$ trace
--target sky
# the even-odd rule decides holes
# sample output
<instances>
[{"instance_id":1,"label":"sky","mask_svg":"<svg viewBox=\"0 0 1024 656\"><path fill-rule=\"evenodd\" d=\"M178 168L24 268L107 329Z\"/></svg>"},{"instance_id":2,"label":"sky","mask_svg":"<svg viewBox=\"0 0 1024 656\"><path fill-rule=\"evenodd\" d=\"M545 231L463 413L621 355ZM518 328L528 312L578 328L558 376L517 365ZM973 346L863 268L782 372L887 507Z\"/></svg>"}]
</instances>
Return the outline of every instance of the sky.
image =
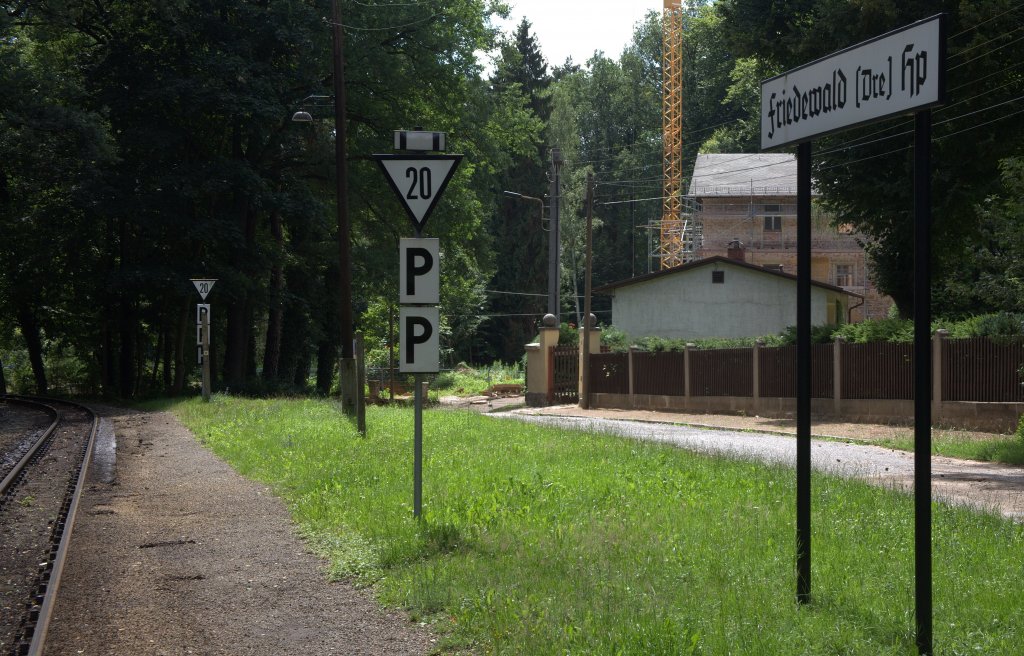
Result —
<instances>
[{"instance_id":1,"label":"sky","mask_svg":"<svg viewBox=\"0 0 1024 656\"><path fill-rule=\"evenodd\" d=\"M576 64L584 64L596 50L602 50L608 58L617 59L627 43L631 40L635 23L641 20L648 10L662 11L664 0L506 0L511 9L509 19L498 24L505 32L512 33L524 17L529 20L542 52L549 66L561 65L569 55Z\"/></svg>"}]
</instances>

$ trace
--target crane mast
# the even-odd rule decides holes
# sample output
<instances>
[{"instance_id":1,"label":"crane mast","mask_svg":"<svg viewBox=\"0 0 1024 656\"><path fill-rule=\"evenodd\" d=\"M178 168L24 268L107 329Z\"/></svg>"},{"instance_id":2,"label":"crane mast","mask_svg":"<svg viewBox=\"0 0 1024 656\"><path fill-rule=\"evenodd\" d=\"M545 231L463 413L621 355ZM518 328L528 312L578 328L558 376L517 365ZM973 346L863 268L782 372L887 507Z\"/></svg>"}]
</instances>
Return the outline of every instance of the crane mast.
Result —
<instances>
[{"instance_id":1,"label":"crane mast","mask_svg":"<svg viewBox=\"0 0 1024 656\"><path fill-rule=\"evenodd\" d=\"M683 124L683 11L680 0L664 0L663 20L662 75L663 165L663 205L657 256L663 269L682 264L692 259L695 239L693 221L686 221L683 216L683 177L682 172Z\"/></svg>"}]
</instances>

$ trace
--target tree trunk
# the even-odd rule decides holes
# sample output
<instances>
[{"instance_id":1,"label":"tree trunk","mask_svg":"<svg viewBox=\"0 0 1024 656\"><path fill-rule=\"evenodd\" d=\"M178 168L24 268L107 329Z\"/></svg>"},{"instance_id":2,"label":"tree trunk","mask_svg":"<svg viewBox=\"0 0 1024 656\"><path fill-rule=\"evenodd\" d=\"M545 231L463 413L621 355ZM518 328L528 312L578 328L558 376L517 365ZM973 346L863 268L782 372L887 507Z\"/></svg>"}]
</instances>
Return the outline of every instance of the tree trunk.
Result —
<instances>
[{"instance_id":1,"label":"tree trunk","mask_svg":"<svg viewBox=\"0 0 1024 656\"><path fill-rule=\"evenodd\" d=\"M2 358L0 358L0 395L7 395L7 388L5 375L3 365Z\"/></svg>"},{"instance_id":2,"label":"tree trunk","mask_svg":"<svg viewBox=\"0 0 1024 656\"><path fill-rule=\"evenodd\" d=\"M175 371L173 387L170 391L172 396L178 396L182 394L184 387L186 369L185 360L185 353L186 337L188 333L188 328L189 310L190 304L186 301L182 305L177 318L177 324L175 332L174 349L174 355Z\"/></svg>"},{"instance_id":3,"label":"tree trunk","mask_svg":"<svg viewBox=\"0 0 1024 656\"><path fill-rule=\"evenodd\" d=\"M325 337L320 343L318 347L317 358L317 375L316 388L318 393L327 396L330 392L335 366L339 354L332 339Z\"/></svg>"},{"instance_id":4,"label":"tree trunk","mask_svg":"<svg viewBox=\"0 0 1024 656\"><path fill-rule=\"evenodd\" d=\"M284 243L280 212L274 209L270 216L270 228L272 236L276 243L277 251L274 255L271 274L270 303L263 366L263 380L270 381L277 378L280 358L280 352L283 322L283 306L282 293L284 289L283 259Z\"/></svg>"},{"instance_id":5,"label":"tree trunk","mask_svg":"<svg viewBox=\"0 0 1024 656\"><path fill-rule=\"evenodd\" d=\"M305 391L311 367L310 357L308 353L302 353L297 363L294 380L294 384L301 390Z\"/></svg>"},{"instance_id":6,"label":"tree trunk","mask_svg":"<svg viewBox=\"0 0 1024 656\"><path fill-rule=\"evenodd\" d=\"M47 383L42 354L42 347L39 324L31 310L26 305L19 305L17 312L17 318L29 355L30 362L35 380L37 394L46 395L48 391Z\"/></svg>"},{"instance_id":7,"label":"tree trunk","mask_svg":"<svg viewBox=\"0 0 1024 656\"><path fill-rule=\"evenodd\" d=\"M245 381L245 364L248 339L245 324L246 320L245 301L239 298L227 309L227 325L223 371L224 385L229 388L240 388Z\"/></svg>"},{"instance_id":8,"label":"tree trunk","mask_svg":"<svg viewBox=\"0 0 1024 656\"><path fill-rule=\"evenodd\" d=\"M172 337L172 318L168 317L165 321L163 340L163 388L165 393L169 393L172 385L172 364L174 356L174 351Z\"/></svg>"},{"instance_id":9,"label":"tree trunk","mask_svg":"<svg viewBox=\"0 0 1024 656\"><path fill-rule=\"evenodd\" d=\"M165 328L166 318L161 316L161 323L158 330L157 337L157 341L153 353L152 375L149 387L150 390L156 390L158 386L160 367L164 350L164 344L166 332Z\"/></svg>"},{"instance_id":10,"label":"tree trunk","mask_svg":"<svg viewBox=\"0 0 1024 656\"><path fill-rule=\"evenodd\" d=\"M119 384L118 393L121 398L130 398L134 396L135 365L136 350L134 313L130 303L123 301L119 307L119 333L120 339Z\"/></svg>"}]
</instances>

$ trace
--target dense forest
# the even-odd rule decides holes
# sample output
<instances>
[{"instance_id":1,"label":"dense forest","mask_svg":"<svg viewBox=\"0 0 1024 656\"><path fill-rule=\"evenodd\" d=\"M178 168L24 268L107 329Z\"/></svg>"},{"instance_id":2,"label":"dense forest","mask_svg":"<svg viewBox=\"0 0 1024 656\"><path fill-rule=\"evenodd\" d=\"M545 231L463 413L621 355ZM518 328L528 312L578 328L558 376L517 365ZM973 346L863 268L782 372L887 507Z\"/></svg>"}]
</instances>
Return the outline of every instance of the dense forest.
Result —
<instances>
[{"instance_id":1,"label":"dense forest","mask_svg":"<svg viewBox=\"0 0 1024 656\"><path fill-rule=\"evenodd\" d=\"M339 267L351 265L354 328L365 333L370 366L387 365L390 326L397 311L397 241L413 230L370 155L392 150L392 130L419 127L448 133L449 151L466 155L425 231L442 242L442 346L444 364L519 360L546 307L548 233L538 205L502 194L508 191L549 200L552 148L561 149L562 320L578 323L583 289L583 201L587 173L595 175L594 283L603 284L647 272L661 206L661 16L648 13L621 54L596 52L586 62L548 62L526 19L508 36L493 27L506 8L490 0L434 0L428 3L340 0L347 121L346 204L352 225L351 262L341 262L337 245L330 0L24 0L0 4L0 387L22 391L77 392L122 397L185 393L195 382L194 315L198 297L189 278L218 278L211 295L214 388L249 392L330 391L336 383L339 346ZM908 3L722 0L687 3L684 33L686 158L701 152L757 152L759 80L849 45L942 11L949 13L948 103L934 112L934 314L952 318L996 310L1024 311L1024 42L1020 33L1024 10L1015 0L916 0ZM905 316L911 310L912 119L897 119L815 142L815 177L823 205L862 232L879 287ZM299 108L312 113L311 124L290 120ZM599 319L609 309L595 300Z\"/></svg>"}]
</instances>

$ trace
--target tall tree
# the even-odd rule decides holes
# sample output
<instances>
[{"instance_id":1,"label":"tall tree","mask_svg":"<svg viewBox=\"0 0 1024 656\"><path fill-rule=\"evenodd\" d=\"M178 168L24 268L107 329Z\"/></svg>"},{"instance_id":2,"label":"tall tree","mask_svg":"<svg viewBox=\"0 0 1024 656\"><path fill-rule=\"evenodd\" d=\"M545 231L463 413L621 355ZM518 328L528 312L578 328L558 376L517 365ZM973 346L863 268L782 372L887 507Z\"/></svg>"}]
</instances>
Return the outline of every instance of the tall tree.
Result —
<instances>
[{"instance_id":1,"label":"tall tree","mask_svg":"<svg viewBox=\"0 0 1024 656\"><path fill-rule=\"evenodd\" d=\"M525 345L534 335L536 318L547 311L544 296L548 289L547 251L551 234L548 229L550 205L546 172L550 166L550 151L543 141L542 125L547 122L551 111L549 92L551 78L529 22L523 18L512 38L503 44L491 83L495 101L519 119L506 125L505 130L520 130L528 141L518 152L510 153L510 159L497 180L497 192L506 191L544 199L543 209L534 202L506 197L488 221L488 229L496 254L494 275L489 284L492 291L487 305L489 337L485 352L487 356L506 361L518 359Z\"/></svg>"}]
</instances>

